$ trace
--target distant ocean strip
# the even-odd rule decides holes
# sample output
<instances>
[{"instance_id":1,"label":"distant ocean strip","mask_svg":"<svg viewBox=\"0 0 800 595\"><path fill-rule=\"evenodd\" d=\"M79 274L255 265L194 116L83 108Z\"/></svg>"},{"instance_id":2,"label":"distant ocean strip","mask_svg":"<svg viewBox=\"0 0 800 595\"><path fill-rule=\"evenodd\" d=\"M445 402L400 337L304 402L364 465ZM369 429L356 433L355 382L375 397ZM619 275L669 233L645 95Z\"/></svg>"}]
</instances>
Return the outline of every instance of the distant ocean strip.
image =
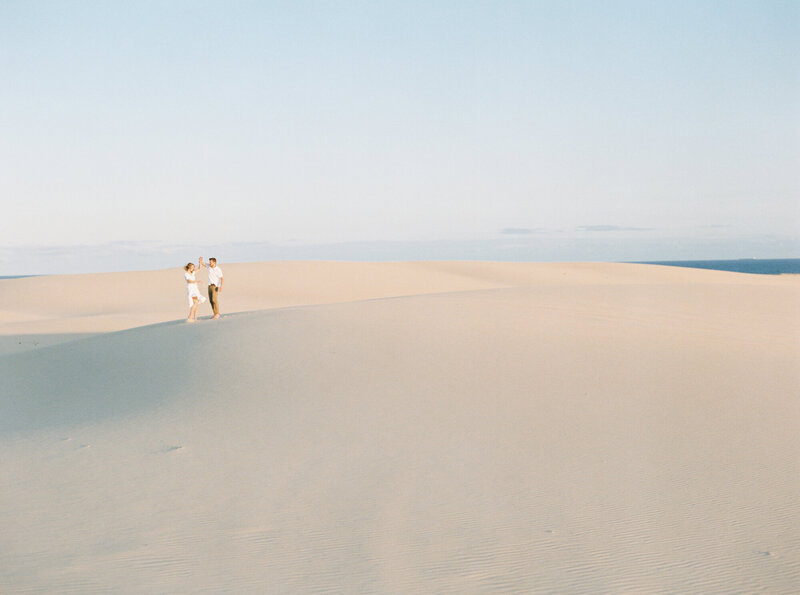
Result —
<instances>
[{"instance_id":1,"label":"distant ocean strip","mask_svg":"<svg viewBox=\"0 0 800 595\"><path fill-rule=\"evenodd\" d=\"M717 270L753 274L771 275L788 274L800 274L800 258L792 259L749 259L727 260L691 260L669 261L633 261L637 264L648 264ZM30 277L38 275L17 275L13 276L0 276L0 279L14 279Z\"/></svg>"},{"instance_id":2,"label":"distant ocean strip","mask_svg":"<svg viewBox=\"0 0 800 595\"><path fill-rule=\"evenodd\" d=\"M639 262L639 264L650 264L716 270L753 274L775 275L782 274L800 274L800 259L740 259L738 260L698 260L676 261L659 261Z\"/></svg>"}]
</instances>

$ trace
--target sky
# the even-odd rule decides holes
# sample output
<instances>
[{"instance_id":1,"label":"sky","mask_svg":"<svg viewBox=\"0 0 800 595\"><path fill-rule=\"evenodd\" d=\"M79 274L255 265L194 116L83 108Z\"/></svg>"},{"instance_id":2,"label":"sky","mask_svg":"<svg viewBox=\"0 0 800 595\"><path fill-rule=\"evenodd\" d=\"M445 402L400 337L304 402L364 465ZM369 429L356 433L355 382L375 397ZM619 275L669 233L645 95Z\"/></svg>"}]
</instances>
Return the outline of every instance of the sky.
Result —
<instances>
[{"instance_id":1,"label":"sky","mask_svg":"<svg viewBox=\"0 0 800 595\"><path fill-rule=\"evenodd\" d=\"M180 264L212 249L226 261L277 258L555 260L641 260L689 258L800 257L800 3L793 1L445 1L146 1L0 0L0 274L145 269Z\"/></svg>"}]
</instances>

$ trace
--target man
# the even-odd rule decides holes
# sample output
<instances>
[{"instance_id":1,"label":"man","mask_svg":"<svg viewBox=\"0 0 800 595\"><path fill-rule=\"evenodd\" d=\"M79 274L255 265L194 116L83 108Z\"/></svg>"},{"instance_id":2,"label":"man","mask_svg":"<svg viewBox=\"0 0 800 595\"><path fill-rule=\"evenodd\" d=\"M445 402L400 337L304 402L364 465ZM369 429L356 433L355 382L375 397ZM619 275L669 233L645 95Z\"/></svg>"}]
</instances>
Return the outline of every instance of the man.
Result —
<instances>
[{"instance_id":1,"label":"man","mask_svg":"<svg viewBox=\"0 0 800 595\"><path fill-rule=\"evenodd\" d=\"M208 296L210 304L213 310L213 319L220 319L219 308L219 302L218 293L222 291L222 286L224 281L222 269L217 265L217 261L215 257L210 258L207 266L203 261L202 255L199 259L199 267L207 267L208 271Z\"/></svg>"}]
</instances>

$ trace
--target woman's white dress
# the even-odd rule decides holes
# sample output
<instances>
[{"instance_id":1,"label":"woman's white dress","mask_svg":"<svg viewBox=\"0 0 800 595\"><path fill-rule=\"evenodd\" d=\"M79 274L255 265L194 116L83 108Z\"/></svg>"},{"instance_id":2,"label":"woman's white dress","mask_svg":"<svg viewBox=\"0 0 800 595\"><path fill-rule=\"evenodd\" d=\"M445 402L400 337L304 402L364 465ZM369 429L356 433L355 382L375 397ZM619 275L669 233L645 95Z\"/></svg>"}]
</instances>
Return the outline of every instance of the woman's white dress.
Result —
<instances>
[{"instance_id":1,"label":"woman's white dress","mask_svg":"<svg viewBox=\"0 0 800 595\"><path fill-rule=\"evenodd\" d=\"M187 282L187 295L188 301L190 308L193 304L193 297L197 297L200 304L208 300L200 293L197 284L193 281L196 281L196 277L194 272L190 272L186 271L185 274L185 278Z\"/></svg>"}]
</instances>

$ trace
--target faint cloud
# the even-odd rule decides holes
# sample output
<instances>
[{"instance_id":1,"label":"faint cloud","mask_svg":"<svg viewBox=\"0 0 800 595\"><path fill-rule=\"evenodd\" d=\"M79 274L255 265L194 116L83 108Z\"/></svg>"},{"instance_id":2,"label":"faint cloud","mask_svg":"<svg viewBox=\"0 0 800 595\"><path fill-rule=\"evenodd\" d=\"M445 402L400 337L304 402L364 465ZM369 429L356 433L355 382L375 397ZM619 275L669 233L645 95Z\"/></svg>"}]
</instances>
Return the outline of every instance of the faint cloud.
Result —
<instances>
[{"instance_id":1,"label":"faint cloud","mask_svg":"<svg viewBox=\"0 0 800 595\"><path fill-rule=\"evenodd\" d=\"M590 225L586 226L580 226L576 229L579 231L596 232L606 232L629 231L653 231L653 228L631 227L627 227L612 225Z\"/></svg>"},{"instance_id":2,"label":"faint cloud","mask_svg":"<svg viewBox=\"0 0 800 595\"><path fill-rule=\"evenodd\" d=\"M504 235L531 235L545 233L546 230L539 228L503 228L500 233Z\"/></svg>"}]
</instances>

